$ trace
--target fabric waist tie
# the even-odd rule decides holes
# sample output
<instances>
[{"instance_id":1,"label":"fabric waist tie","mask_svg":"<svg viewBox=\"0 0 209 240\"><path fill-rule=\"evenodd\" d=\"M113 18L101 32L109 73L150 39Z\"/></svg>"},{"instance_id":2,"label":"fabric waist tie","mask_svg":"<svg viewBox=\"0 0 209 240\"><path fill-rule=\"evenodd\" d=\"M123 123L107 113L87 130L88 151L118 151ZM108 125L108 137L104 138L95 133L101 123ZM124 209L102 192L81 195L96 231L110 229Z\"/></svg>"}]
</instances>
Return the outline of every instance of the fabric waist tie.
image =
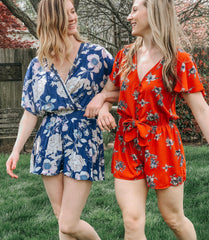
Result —
<instances>
[{"instance_id":1,"label":"fabric waist tie","mask_svg":"<svg viewBox=\"0 0 209 240\"><path fill-rule=\"evenodd\" d=\"M49 116L56 115L60 116L73 113L73 112L77 112L78 110L64 109L60 109L62 110L58 110L50 112L46 112L46 114L44 115Z\"/></svg>"},{"instance_id":2,"label":"fabric waist tie","mask_svg":"<svg viewBox=\"0 0 209 240\"><path fill-rule=\"evenodd\" d=\"M137 138L139 146L147 146L148 144L148 136L150 133L152 129L152 127L146 124L141 122L138 120L131 119L127 119L121 124L123 124L124 130L124 138L125 142L129 142Z\"/></svg>"}]
</instances>

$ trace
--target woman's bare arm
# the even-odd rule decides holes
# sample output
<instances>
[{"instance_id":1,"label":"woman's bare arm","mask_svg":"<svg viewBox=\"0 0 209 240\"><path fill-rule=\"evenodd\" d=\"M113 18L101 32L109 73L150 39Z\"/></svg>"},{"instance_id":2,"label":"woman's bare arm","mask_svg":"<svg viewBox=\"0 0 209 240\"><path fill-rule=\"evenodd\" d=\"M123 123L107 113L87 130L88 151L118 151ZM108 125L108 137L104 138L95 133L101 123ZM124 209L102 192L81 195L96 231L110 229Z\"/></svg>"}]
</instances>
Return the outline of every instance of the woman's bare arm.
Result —
<instances>
[{"instance_id":1,"label":"woman's bare arm","mask_svg":"<svg viewBox=\"0 0 209 240\"><path fill-rule=\"evenodd\" d=\"M200 128L208 143L209 143L209 107L203 96L201 92L196 92L198 93L184 94L183 95L183 96L188 105L192 111L193 114Z\"/></svg>"},{"instance_id":2,"label":"woman's bare arm","mask_svg":"<svg viewBox=\"0 0 209 240\"><path fill-rule=\"evenodd\" d=\"M22 117L20 121L17 138L14 145L12 152L8 159L6 163L7 172L10 176L14 178L18 178L18 176L13 173L13 171L16 167L17 163L18 162L20 153L24 146L24 145L31 134L37 122L37 117L31 113L25 110Z\"/></svg>"},{"instance_id":3,"label":"woman's bare arm","mask_svg":"<svg viewBox=\"0 0 209 240\"><path fill-rule=\"evenodd\" d=\"M109 102L114 103L112 102L117 102L119 97L119 88L114 85L110 80L108 80L103 90L92 99L87 106L84 116L91 118L93 118L98 115L99 112L101 108L105 102Z\"/></svg>"}]
</instances>

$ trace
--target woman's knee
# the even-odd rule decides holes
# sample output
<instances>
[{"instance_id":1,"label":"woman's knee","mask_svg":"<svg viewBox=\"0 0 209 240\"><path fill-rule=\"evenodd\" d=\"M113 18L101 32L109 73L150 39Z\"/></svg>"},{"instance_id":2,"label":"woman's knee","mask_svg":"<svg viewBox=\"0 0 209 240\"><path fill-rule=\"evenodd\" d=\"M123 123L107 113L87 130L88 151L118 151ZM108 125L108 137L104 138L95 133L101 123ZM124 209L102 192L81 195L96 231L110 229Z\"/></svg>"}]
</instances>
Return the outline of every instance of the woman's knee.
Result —
<instances>
[{"instance_id":1,"label":"woman's knee","mask_svg":"<svg viewBox=\"0 0 209 240\"><path fill-rule=\"evenodd\" d=\"M77 232L77 227L78 223L76 221L70 220L63 220L61 217L59 220L59 228L60 232L62 232L64 234L72 236L75 236Z\"/></svg>"},{"instance_id":2,"label":"woman's knee","mask_svg":"<svg viewBox=\"0 0 209 240\"><path fill-rule=\"evenodd\" d=\"M129 214L125 214L123 217L124 224L126 231L134 232L138 231L137 232L141 229L143 231L144 231L145 223L145 215L143 214L144 215Z\"/></svg>"},{"instance_id":3,"label":"woman's knee","mask_svg":"<svg viewBox=\"0 0 209 240\"><path fill-rule=\"evenodd\" d=\"M170 228L171 229L176 232L177 231L178 231L183 227L185 219L186 219L184 215L182 214L171 214L165 215L165 214L162 216L164 220L166 223Z\"/></svg>"}]
</instances>

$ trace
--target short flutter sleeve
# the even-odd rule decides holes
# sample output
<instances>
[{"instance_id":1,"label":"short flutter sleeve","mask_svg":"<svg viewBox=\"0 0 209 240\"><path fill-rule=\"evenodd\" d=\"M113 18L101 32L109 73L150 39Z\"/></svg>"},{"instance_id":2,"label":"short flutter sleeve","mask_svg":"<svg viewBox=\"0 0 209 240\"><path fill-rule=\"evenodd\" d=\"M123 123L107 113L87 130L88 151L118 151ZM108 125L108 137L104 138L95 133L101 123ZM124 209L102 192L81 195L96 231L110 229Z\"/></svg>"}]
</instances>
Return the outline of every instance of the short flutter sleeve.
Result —
<instances>
[{"instance_id":1,"label":"short flutter sleeve","mask_svg":"<svg viewBox=\"0 0 209 240\"><path fill-rule=\"evenodd\" d=\"M183 51L178 51L177 60L177 77L178 75L177 83L174 89L174 91L175 91L179 93L189 93L202 92L204 96L205 95L204 88L198 73L197 67L191 55Z\"/></svg>"},{"instance_id":2,"label":"short flutter sleeve","mask_svg":"<svg viewBox=\"0 0 209 240\"><path fill-rule=\"evenodd\" d=\"M34 115L36 115L38 114L35 103L34 96L33 83L34 85L34 68L35 60L33 59L29 65L28 70L27 68L26 74L24 80L22 95L21 105L24 109L28 111Z\"/></svg>"},{"instance_id":3,"label":"short flutter sleeve","mask_svg":"<svg viewBox=\"0 0 209 240\"><path fill-rule=\"evenodd\" d=\"M120 79L121 77L119 73L120 68L124 55L124 49L122 50L120 50L117 54L115 58L113 66L112 71L109 77L112 82L113 82L115 86L119 87L120 85Z\"/></svg>"},{"instance_id":4,"label":"short flutter sleeve","mask_svg":"<svg viewBox=\"0 0 209 240\"><path fill-rule=\"evenodd\" d=\"M104 48L102 48L102 55L104 62L104 72L105 76L109 76L112 70L113 65L114 61L114 59L112 55Z\"/></svg>"}]
</instances>

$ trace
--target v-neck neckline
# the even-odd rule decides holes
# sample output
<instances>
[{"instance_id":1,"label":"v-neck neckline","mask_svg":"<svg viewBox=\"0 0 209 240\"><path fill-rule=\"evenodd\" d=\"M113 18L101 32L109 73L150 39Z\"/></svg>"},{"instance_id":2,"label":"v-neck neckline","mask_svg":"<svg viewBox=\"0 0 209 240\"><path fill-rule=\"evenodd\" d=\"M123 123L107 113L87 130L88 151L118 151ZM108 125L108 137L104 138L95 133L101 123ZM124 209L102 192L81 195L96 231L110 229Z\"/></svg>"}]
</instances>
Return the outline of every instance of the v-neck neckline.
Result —
<instances>
[{"instance_id":1,"label":"v-neck neckline","mask_svg":"<svg viewBox=\"0 0 209 240\"><path fill-rule=\"evenodd\" d=\"M141 82L145 79L146 75L147 77L149 73L151 73L154 68L156 68L156 66L160 64L162 62L163 58L161 58L147 71L142 78L142 80L139 76L137 66L137 54L134 54L134 62L136 65L136 71L139 82L141 85Z\"/></svg>"},{"instance_id":2,"label":"v-neck neckline","mask_svg":"<svg viewBox=\"0 0 209 240\"><path fill-rule=\"evenodd\" d=\"M73 71L76 66L78 60L84 45L84 43L81 43L78 50L77 54L69 71L65 80L63 79L62 78L59 73L55 66L54 65L53 63L52 65L54 70L56 74L64 85L66 85Z\"/></svg>"}]
</instances>

